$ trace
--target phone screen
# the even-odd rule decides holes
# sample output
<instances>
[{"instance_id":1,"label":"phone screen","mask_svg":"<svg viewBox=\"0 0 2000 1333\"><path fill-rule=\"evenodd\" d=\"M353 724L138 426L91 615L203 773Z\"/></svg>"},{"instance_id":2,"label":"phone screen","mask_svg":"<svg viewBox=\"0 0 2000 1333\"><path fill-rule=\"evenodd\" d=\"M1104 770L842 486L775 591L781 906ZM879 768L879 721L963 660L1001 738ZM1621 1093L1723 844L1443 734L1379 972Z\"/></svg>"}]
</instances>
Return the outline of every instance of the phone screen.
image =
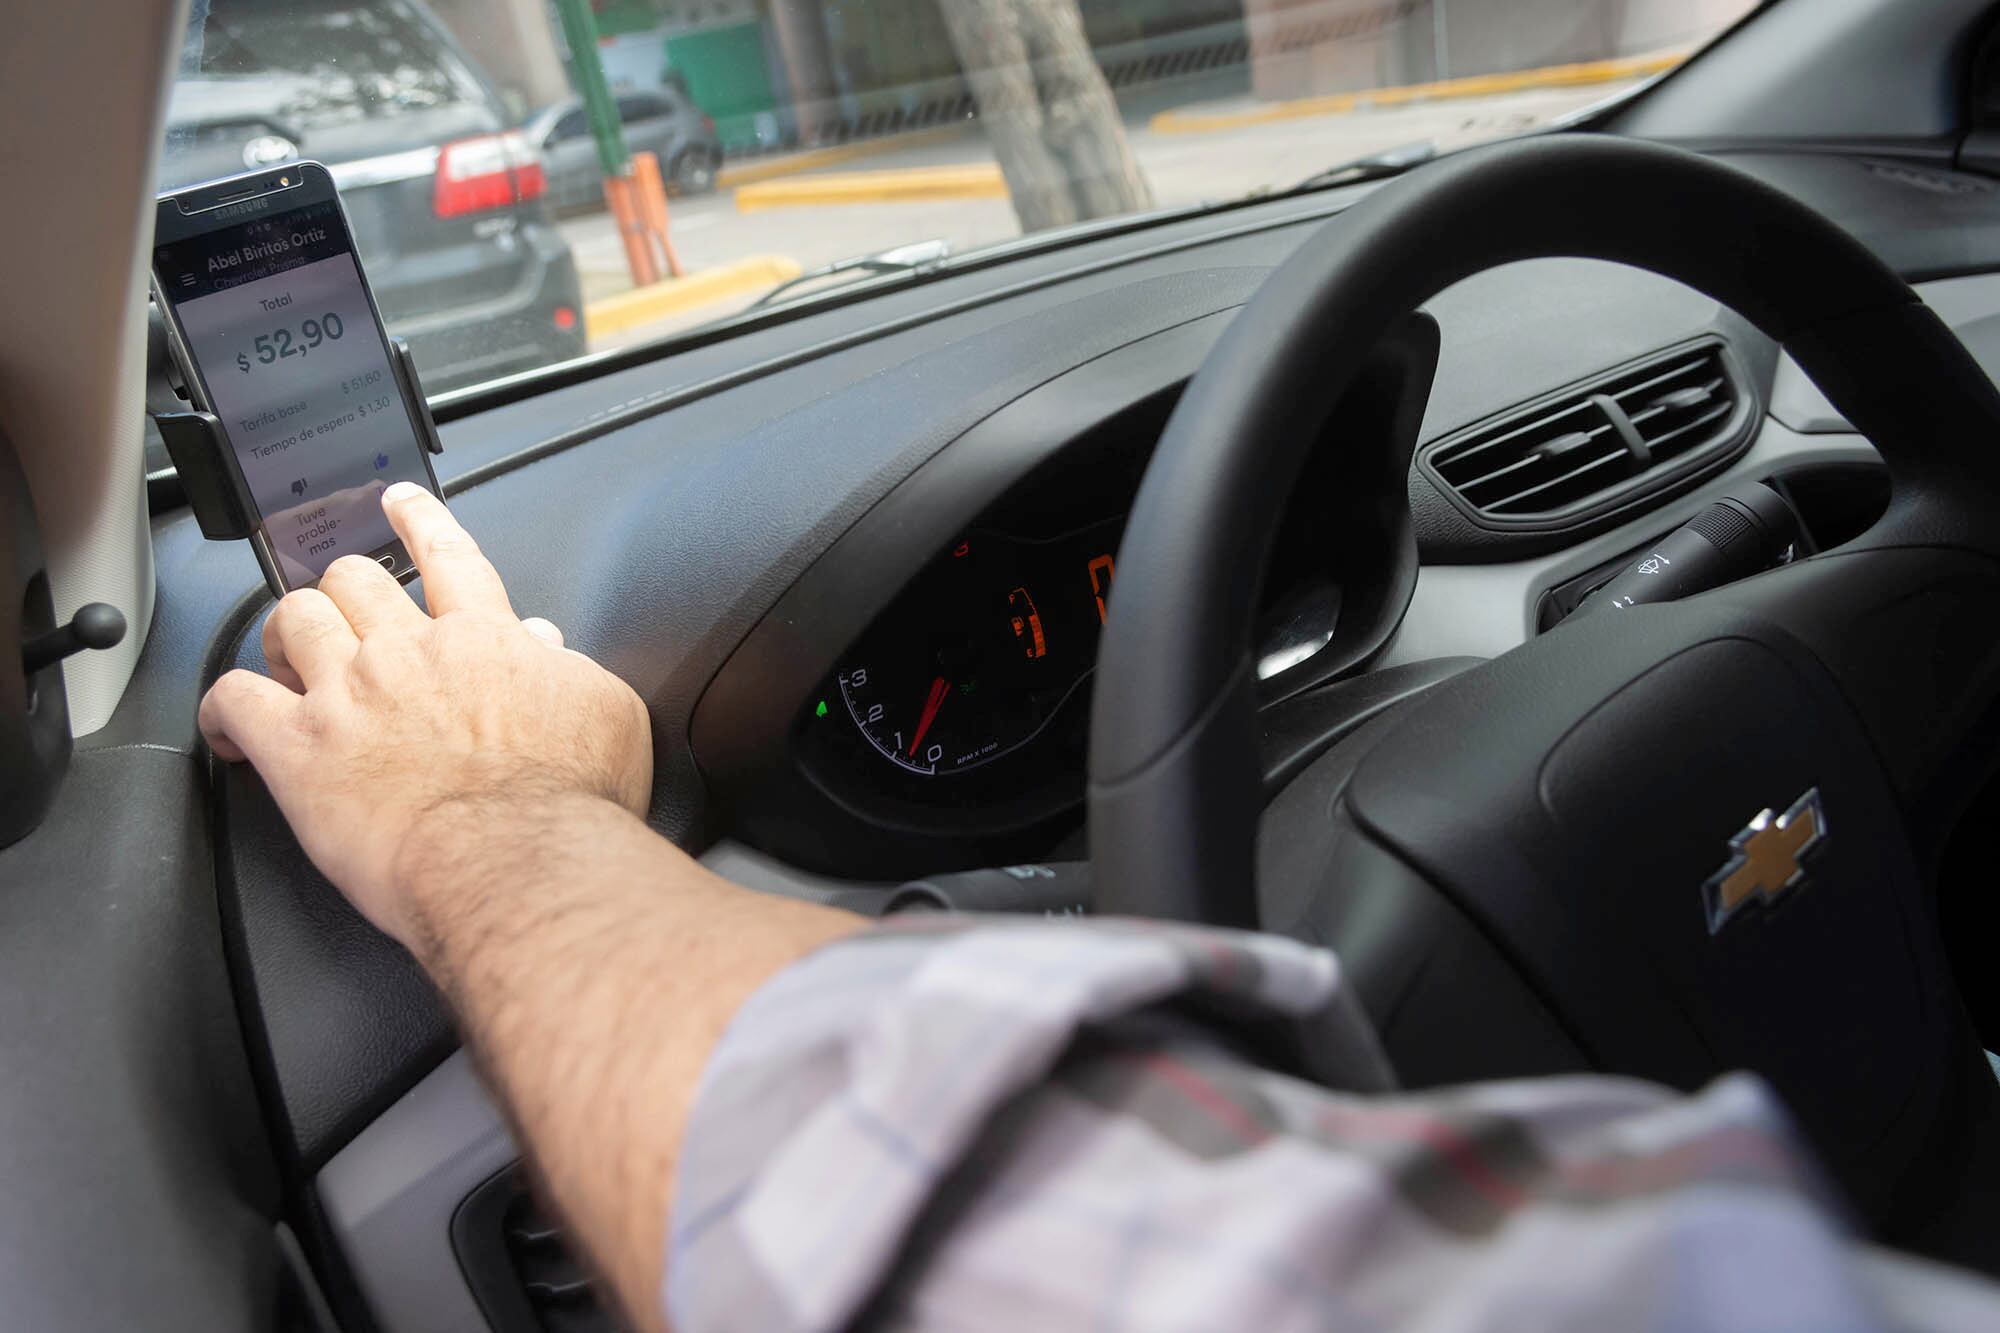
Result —
<instances>
[{"instance_id":1,"label":"phone screen","mask_svg":"<svg viewBox=\"0 0 2000 1333\"><path fill-rule=\"evenodd\" d=\"M380 492L396 480L431 485L423 447L405 404L337 203L329 200L290 208L216 210L244 213L244 221L158 247L154 256L159 289L168 301L262 519L265 538L290 587L309 585L341 554L376 552L396 540L380 508Z\"/></svg>"}]
</instances>

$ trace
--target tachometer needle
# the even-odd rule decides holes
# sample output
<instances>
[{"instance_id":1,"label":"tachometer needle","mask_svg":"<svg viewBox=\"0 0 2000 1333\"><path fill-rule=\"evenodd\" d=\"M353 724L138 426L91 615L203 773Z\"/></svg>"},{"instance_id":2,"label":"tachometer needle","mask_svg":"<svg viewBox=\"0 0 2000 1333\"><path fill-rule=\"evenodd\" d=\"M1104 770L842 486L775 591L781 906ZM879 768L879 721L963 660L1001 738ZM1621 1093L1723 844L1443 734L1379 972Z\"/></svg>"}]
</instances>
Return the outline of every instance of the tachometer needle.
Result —
<instances>
[{"instance_id":1,"label":"tachometer needle","mask_svg":"<svg viewBox=\"0 0 2000 1333\"><path fill-rule=\"evenodd\" d=\"M910 757L914 756L925 737L949 691L949 683L941 676L935 678L931 686L914 735L907 752Z\"/></svg>"}]
</instances>

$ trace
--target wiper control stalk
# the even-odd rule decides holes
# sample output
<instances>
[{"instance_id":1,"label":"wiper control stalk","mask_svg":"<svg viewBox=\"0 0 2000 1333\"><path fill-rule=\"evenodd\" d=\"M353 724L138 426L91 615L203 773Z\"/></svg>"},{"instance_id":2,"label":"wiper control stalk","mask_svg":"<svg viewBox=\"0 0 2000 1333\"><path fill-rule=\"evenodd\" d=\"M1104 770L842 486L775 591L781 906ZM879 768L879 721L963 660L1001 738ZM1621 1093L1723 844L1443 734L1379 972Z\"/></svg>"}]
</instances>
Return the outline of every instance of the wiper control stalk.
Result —
<instances>
[{"instance_id":1,"label":"wiper control stalk","mask_svg":"<svg viewBox=\"0 0 2000 1333\"><path fill-rule=\"evenodd\" d=\"M1633 563L1587 597L1575 614L1677 600L1760 572L1786 560L1801 535L1798 516L1784 497L1760 482L1735 489L1655 545L1645 549Z\"/></svg>"}]
</instances>

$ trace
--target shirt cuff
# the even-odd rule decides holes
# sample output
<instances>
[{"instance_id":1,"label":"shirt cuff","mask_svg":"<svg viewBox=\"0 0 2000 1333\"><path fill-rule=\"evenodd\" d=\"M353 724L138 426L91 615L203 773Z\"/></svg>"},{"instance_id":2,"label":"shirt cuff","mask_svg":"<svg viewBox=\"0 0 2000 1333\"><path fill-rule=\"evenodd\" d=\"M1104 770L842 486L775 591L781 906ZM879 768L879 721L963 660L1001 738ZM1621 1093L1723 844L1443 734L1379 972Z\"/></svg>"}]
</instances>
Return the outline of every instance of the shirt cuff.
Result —
<instances>
[{"instance_id":1,"label":"shirt cuff","mask_svg":"<svg viewBox=\"0 0 2000 1333\"><path fill-rule=\"evenodd\" d=\"M831 944L775 975L744 1004L709 1060L683 1141L663 1297L673 1327L683 1330L840 1327L862 1307L901 1247L908 1227L999 1105L1047 1076L1080 1029L1173 1000L1251 1018L1313 1018L1315 1031L1342 1033L1335 1050L1316 1052L1319 1065L1344 1066L1353 1086L1382 1086L1386 1066L1329 953L1281 938L1151 922L1100 919L1084 923L1021 918L910 917Z\"/></svg>"}]
</instances>

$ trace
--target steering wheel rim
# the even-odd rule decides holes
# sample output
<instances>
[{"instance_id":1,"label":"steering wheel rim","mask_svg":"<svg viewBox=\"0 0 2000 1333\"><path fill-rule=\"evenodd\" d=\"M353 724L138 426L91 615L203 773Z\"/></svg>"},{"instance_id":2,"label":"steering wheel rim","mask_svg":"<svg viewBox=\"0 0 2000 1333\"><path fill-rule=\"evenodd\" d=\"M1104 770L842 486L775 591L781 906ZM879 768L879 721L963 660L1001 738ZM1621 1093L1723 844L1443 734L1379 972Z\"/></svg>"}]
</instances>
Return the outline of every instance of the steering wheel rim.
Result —
<instances>
[{"instance_id":1,"label":"steering wheel rim","mask_svg":"<svg viewBox=\"0 0 2000 1333\"><path fill-rule=\"evenodd\" d=\"M1307 808L1318 893L1287 926L1332 944L1368 1004L1372 944L1392 919L1453 920L1461 956L1522 991L1520 1003L1491 1004L1444 966L1402 966L1400 985L1464 991L1430 1007L1427 1082L1525 1072L1434 1059L1443 1044L1566 1048L1551 1068L1606 1069L1691 1088L1735 1067L1756 1070L1777 1088L1840 1183L1889 1238L2000 1270L2000 1210L1939 1241L1932 1218L1962 1187L1962 1162L2000 1149L2000 1099L1950 975L1929 880L1944 835L2000 750L2000 448L2000 394L1941 319L1861 244L1795 200L1726 166L1666 147L1592 136L1554 136L1471 151L1384 188L1312 236L1239 315L1179 402L1142 483L1119 555L1120 582L1101 644L1090 748L1089 813L1097 909L1254 927L1256 841L1265 807L1256 736L1251 631L1271 524L1334 407L1379 336L1448 284L1503 262L1561 256L1619 261L1681 281L1732 307L1781 343L1888 464L1893 497L1878 523L1842 547L1683 602L1582 616L1446 683L1321 763L1347 771ZM1833 830L1800 872L1810 891L1762 895L1752 924L1723 931L1701 914L1705 883L1758 822L1810 799ZM1370 441L1347 440L1353 477ZM1337 900L1373 892L1366 912Z\"/></svg>"},{"instance_id":2,"label":"steering wheel rim","mask_svg":"<svg viewBox=\"0 0 2000 1333\"><path fill-rule=\"evenodd\" d=\"M1975 446L2000 434L2000 395L1952 332L1895 273L1846 232L1793 198L1719 162L1665 146L1597 135L1552 135L1470 150L1388 185L1329 222L1269 278L1227 331L1176 406L1139 490L1120 551L1120 586L1101 643L1088 762L1090 839L1100 910L1251 926L1254 841L1262 797L1254 735L1253 618L1277 514L1325 420L1382 334L1451 283L1506 262L1553 257L1613 260L1678 280L1735 309L1785 348L1890 467L1893 500L1883 519L1844 549L1913 543L1994 550L1988 505L2000 488L2000 457ZM1927 405L1921 423L1906 410L1915 394Z\"/></svg>"}]
</instances>

